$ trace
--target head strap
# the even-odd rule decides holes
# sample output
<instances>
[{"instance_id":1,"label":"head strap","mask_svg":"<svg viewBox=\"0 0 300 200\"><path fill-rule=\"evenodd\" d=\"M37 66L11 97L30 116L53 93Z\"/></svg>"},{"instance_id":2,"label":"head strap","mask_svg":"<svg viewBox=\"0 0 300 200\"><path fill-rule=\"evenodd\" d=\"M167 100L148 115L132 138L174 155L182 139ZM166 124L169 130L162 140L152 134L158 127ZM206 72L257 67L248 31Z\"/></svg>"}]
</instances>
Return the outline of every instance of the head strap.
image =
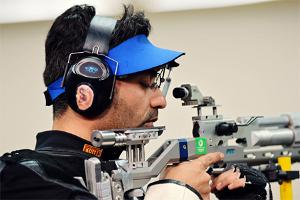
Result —
<instances>
[{"instance_id":1,"label":"head strap","mask_svg":"<svg viewBox=\"0 0 300 200\"><path fill-rule=\"evenodd\" d=\"M116 20L112 18L100 16L94 16L90 24L89 30L85 42L83 49L85 51L86 51L97 54L102 54L107 55L109 48L109 44L111 37L113 31L116 24Z\"/></svg>"},{"instance_id":2,"label":"head strap","mask_svg":"<svg viewBox=\"0 0 300 200\"><path fill-rule=\"evenodd\" d=\"M61 76L60 78L49 85L46 91L44 91L45 98L46 100L46 104L47 106L52 105L56 98L65 92L65 88L63 87L61 87L62 79L63 79Z\"/></svg>"}]
</instances>

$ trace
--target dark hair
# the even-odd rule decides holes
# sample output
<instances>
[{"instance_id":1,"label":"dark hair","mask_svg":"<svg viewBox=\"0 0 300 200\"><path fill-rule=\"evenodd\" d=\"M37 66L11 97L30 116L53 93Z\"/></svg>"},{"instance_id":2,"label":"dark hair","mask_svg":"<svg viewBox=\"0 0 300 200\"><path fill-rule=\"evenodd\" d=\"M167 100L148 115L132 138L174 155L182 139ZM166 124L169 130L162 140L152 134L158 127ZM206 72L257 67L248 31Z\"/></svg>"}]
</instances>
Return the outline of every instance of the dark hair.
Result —
<instances>
[{"instance_id":1,"label":"dark hair","mask_svg":"<svg viewBox=\"0 0 300 200\"><path fill-rule=\"evenodd\" d=\"M58 17L55 20L48 33L45 45L46 66L43 75L45 85L47 86L59 78L63 76L64 70L70 53L81 51L83 47L90 23L95 14L95 8L87 5L78 5L70 8ZM121 19L118 20L114 29L110 43L110 48L111 48L136 35L141 34L148 36L151 28L149 21L145 16L143 12L134 12L134 8L132 5L124 6L124 13ZM64 93L57 98L53 104L53 114L54 118L59 117L66 111L67 105L67 100Z\"/></svg>"}]
</instances>

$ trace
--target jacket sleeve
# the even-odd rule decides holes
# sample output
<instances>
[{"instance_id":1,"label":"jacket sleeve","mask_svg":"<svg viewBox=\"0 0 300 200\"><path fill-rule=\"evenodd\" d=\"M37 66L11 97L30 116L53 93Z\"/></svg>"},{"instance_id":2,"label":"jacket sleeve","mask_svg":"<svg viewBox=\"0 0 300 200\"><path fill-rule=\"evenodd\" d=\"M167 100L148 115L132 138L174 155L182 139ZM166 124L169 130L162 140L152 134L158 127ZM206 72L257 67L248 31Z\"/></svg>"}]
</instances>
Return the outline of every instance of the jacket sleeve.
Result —
<instances>
[{"instance_id":1,"label":"jacket sleeve","mask_svg":"<svg viewBox=\"0 0 300 200\"><path fill-rule=\"evenodd\" d=\"M156 199L163 200L177 199L180 200L202 200L202 199L199 193L192 187L179 181L174 180L170 179L164 179L152 183L148 185L147 191L144 200L158 200Z\"/></svg>"}]
</instances>

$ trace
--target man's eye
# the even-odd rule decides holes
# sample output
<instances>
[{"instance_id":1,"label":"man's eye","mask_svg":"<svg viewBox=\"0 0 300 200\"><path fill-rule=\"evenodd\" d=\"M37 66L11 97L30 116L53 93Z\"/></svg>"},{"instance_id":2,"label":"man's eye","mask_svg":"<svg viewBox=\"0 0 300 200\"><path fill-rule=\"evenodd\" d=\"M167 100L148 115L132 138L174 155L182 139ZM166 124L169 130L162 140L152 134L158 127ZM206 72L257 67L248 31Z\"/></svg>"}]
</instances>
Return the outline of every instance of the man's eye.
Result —
<instances>
[{"instance_id":1,"label":"man's eye","mask_svg":"<svg viewBox=\"0 0 300 200\"><path fill-rule=\"evenodd\" d=\"M138 83L144 88L148 88L149 86L149 84L145 82L141 81Z\"/></svg>"},{"instance_id":2,"label":"man's eye","mask_svg":"<svg viewBox=\"0 0 300 200\"><path fill-rule=\"evenodd\" d=\"M156 88L156 84L155 83L151 83L151 84L141 81L140 84L142 87L148 89L148 88L152 89Z\"/></svg>"}]
</instances>

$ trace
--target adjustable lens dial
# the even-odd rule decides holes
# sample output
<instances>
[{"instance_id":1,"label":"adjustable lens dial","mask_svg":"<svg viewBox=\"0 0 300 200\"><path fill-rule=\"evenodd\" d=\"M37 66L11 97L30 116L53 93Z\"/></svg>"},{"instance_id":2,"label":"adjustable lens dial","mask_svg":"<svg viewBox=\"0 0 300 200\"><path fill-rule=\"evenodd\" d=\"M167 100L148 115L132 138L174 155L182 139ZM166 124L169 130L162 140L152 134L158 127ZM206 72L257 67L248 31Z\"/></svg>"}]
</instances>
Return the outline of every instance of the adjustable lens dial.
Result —
<instances>
[{"instance_id":1,"label":"adjustable lens dial","mask_svg":"<svg viewBox=\"0 0 300 200\"><path fill-rule=\"evenodd\" d=\"M75 65L73 69L76 74L89 78L95 79L104 80L109 77L109 72L108 67L98 58L94 57L92 58L85 58L83 59Z\"/></svg>"}]
</instances>

